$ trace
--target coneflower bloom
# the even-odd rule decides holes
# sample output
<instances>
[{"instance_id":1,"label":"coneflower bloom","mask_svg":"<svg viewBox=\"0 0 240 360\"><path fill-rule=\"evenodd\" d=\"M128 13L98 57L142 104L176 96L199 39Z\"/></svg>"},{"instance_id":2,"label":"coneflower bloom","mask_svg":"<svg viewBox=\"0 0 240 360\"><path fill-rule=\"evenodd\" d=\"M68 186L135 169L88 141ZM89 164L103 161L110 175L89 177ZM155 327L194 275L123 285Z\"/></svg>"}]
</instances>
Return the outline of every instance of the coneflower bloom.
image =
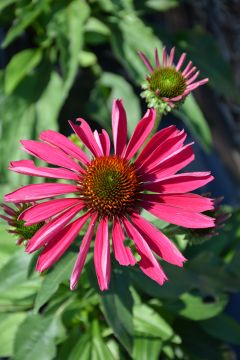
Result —
<instances>
[{"instance_id":1,"label":"coneflower bloom","mask_svg":"<svg viewBox=\"0 0 240 360\"><path fill-rule=\"evenodd\" d=\"M72 184L51 182L27 185L5 196L6 202L26 202L44 199L42 203L33 206L20 215L20 219L26 221L26 226L49 220L28 242L26 249L29 254L43 247L37 262L37 271L42 272L54 264L65 252L77 236L82 227L89 221L88 227L81 243L70 281L71 290L75 288L81 273L96 228L94 248L94 262L100 290L108 289L110 278L110 231L115 258L122 265L133 265L137 262L131 248L125 244L125 239L130 239L141 258L138 265L145 274L161 285L167 278L152 251L165 261L181 267L185 259L174 244L159 230L141 216L141 210L145 209L157 217L171 223L189 228L206 228L214 226L214 219L201 213L213 208L213 200L189 192L208 183L212 178L209 172L176 173L193 160L194 156L191 144L183 145L186 134L172 125L158 132L149 140L140 153L135 157L153 129L156 115L155 109L149 109L137 125L127 144L127 118L121 99L113 102L112 117L112 127L114 152L110 153L110 139L106 131L93 133L85 120L78 118L79 125L70 122L71 127L89 151L88 155L63 135L52 130L44 131L40 134L40 141L22 140L22 145L28 153L58 167L37 167L32 160L15 161L11 163L10 170L28 175L70 180ZM76 196L68 198L46 199L71 193Z\"/></svg>"},{"instance_id":2,"label":"coneflower bloom","mask_svg":"<svg viewBox=\"0 0 240 360\"><path fill-rule=\"evenodd\" d=\"M175 46L171 49L169 57L167 55L166 47L164 47L161 62L160 62L157 49L155 49L155 66L152 66L148 58L140 51L137 52L145 65L149 73L146 78L146 82L142 85L144 90L141 95L145 98L149 107L153 107L157 109L161 109L164 111L169 111L178 104L182 102L189 93L209 81L208 78L198 81L199 72L195 66L193 66L192 61L188 61L187 65L183 66L186 58L186 53L183 53L175 66L174 64Z\"/></svg>"},{"instance_id":3,"label":"coneflower bloom","mask_svg":"<svg viewBox=\"0 0 240 360\"><path fill-rule=\"evenodd\" d=\"M44 222L42 222L35 224L31 226L25 226L25 222L24 221L19 219L19 217L27 208L31 207L37 203L32 202L34 203L17 203L16 202L15 207L11 207L5 204L0 205L4 211L5 215L0 215L0 219L1 218L7 222L9 226L9 228L8 232L14 234L17 238L16 244L19 245L33 237L36 232L40 229L40 227L44 225Z\"/></svg>"}]
</instances>

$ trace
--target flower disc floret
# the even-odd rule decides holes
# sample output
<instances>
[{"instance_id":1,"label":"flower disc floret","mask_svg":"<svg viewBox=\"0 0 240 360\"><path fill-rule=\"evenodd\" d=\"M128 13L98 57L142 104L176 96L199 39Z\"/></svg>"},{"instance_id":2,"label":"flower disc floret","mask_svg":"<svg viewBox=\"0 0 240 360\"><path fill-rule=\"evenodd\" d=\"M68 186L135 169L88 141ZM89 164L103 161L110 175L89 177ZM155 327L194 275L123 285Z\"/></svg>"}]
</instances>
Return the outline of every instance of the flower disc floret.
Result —
<instances>
[{"instance_id":1,"label":"flower disc floret","mask_svg":"<svg viewBox=\"0 0 240 360\"><path fill-rule=\"evenodd\" d=\"M156 95L161 98L164 97L169 98L173 98L175 97L183 94L186 88L186 82L184 78L181 74L181 73L170 67L169 68L165 67L167 68L162 68L154 70L154 71L151 75L151 76L148 80L150 89L155 92Z\"/></svg>"},{"instance_id":2,"label":"flower disc floret","mask_svg":"<svg viewBox=\"0 0 240 360\"><path fill-rule=\"evenodd\" d=\"M103 156L92 161L87 168L81 182L81 194L88 209L99 212L100 216L109 216L109 217L125 215L132 212L136 204L137 197L139 190L137 175L133 165L124 159L117 156Z\"/></svg>"}]
</instances>

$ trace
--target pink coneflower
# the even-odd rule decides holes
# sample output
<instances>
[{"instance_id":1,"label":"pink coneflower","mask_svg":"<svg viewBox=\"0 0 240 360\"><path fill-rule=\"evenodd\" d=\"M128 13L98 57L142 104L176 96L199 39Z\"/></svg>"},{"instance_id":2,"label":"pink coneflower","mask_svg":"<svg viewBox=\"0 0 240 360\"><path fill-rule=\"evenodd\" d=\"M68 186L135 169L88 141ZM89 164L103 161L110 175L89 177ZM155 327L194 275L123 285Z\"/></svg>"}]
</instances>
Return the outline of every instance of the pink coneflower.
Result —
<instances>
[{"instance_id":1,"label":"pink coneflower","mask_svg":"<svg viewBox=\"0 0 240 360\"><path fill-rule=\"evenodd\" d=\"M166 47L164 47L161 62L160 62L157 49L155 49L155 66L153 67L147 57L140 51L138 53L145 65L149 73L143 86L144 91L141 95L145 98L149 107L159 108L165 111L169 111L178 104L184 100L187 95L198 87L208 82L208 78L198 81L196 81L199 74L196 67L192 65L192 61L189 61L184 67L183 65L186 58L186 53L181 54L176 66L174 64L175 46L171 49L169 57L167 55Z\"/></svg>"},{"instance_id":2,"label":"pink coneflower","mask_svg":"<svg viewBox=\"0 0 240 360\"><path fill-rule=\"evenodd\" d=\"M49 183L27 185L5 196L7 202L26 202L44 199L45 201L26 210L20 217L28 226L49 220L28 242L26 249L29 254L43 247L37 263L37 271L42 272L54 264L65 252L77 236L82 227L89 221L87 230L82 240L77 259L71 276L70 287L74 290L80 276L95 229L94 262L100 290L108 289L110 278L110 231L115 258L122 265L133 265L137 262L131 248L125 245L125 239L130 238L141 259L138 263L141 271L161 285L167 279L159 263L153 254L152 249L161 259L178 266L182 266L185 259L173 243L159 230L141 216L141 210L145 209L154 215L168 222L189 228L205 228L214 226L214 219L200 213L213 208L212 200L189 192L208 183L212 178L209 172L176 173L195 158L190 144L183 146L186 134L173 126L163 129L155 134L135 159L135 156L153 129L156 113L154 109L149 109L136 127L131 138L127 144L127 121L125 112L121 99L113 102L112 119L114 153L110 154L110 138L105 130L92 132L86 121L78 119L79 125L70 122L71 126L92 155L88 155L81 149L60 133L50 130L42 132L40 136L41 142L28 140L21 141L25 151L59 168L36 167L33 161L29 160L11 162L10 170L29 175L72 180L73 184ZM48 198L73 193L76 197L45 200Z\"/></svg>"},{"instance_id":3,"label":"pink coneflower","mask_svg":"<svg viewBox=\"0 0 240 360\"><path fill-rule=\"evenodd\" d=\"M8 205L4 204L0 204L0 205L4 211L5 215L0 215L0 218L8 222L9 228L8 232L14 234L17 238L16 244L19 245L26 240L28 240L33 237L36 232L44 225L44 222L42 222L35 224L31 226L25 226L25 222L23 220L19 220L19 216L28 208L31 207L37 203L15 203L16 207L9 207Z\"/></svg>"}]
</instances>

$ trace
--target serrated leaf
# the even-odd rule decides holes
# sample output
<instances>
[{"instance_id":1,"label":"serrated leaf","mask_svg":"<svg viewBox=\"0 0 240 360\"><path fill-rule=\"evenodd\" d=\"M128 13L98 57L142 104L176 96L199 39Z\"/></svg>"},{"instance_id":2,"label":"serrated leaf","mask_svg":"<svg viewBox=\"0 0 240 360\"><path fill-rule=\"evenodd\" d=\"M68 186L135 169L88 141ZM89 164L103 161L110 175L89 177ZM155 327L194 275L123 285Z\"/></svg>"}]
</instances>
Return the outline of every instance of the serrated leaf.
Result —
<instances>
[{"instance_id":1,"label":"serrated leaf","mask_svg":"<svg viewBox=\"0 0 240 360\"><path fill-rule=\"evenodd\" d=\"M13 91L26 75L40 63L42 56L42 51L39 49L28 49L20 52L13 56L7 66L5 72L5 91L9 96Z\"/></svg>"}]
</instances>

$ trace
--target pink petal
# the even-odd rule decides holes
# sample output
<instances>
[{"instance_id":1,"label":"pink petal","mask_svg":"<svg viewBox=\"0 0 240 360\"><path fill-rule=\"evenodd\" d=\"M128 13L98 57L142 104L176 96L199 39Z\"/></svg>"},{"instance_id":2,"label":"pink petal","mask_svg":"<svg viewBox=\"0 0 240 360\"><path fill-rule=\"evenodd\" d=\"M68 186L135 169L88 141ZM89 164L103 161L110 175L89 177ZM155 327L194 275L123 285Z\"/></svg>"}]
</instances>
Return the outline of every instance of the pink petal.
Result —
<instances>
[{"instance_id":1,"label":"pink petal","mask_svg":"<svg viewBox=\"0 0 240 360\"><path fill-rule=\"evenodd\" d=\"M142 194L141 196L141 200L148 202L152 202L157 203L164 204L176 207L190 211L195 212L202 212L214 209L214 202L212 199L198 195L198 194L187 193L185 194Z\"/></svg>"},{"instance_id":2,"label":"pink petal","mask_svg":"<svg viewBox=\"0 0 240 360\"><path fill-rule=\"evenodd\" d=\"M159 264L156 259L152 253L150 248L147 243L141 235L131 223L125 218L123 220L124 226L128 235L134 242L138 252L140 254L141 258L140 262L139 263L140 269L148 276L155 281L161 285L162 285L167 278Z\"/></svg>"},{"instance_id":3,"label":"pink petal","mask_svg":"<svg viewBox=\"0 0 240 360\"><path fill-rule=\"evenodd\" d=\"M14 209L13 209L5 204L1 203L0 205L3 209L5 213L11 216L15 216L15 212Z\"/></svg>"},{"instance_id":4,"label":"pink petal","mask_svg":"<svg viewBox=\"0 0 240 360\"><path fill-rule=\"evenodd\" d=\"M78 256L73 269L70 280L70 289L72 290L76 288L77 283L79 279L84 265L86 260L87 254L89 249L93 234L97 219L97 214L96 214L94 215L93 215L90 223L88 227L87 231L82 240Z\"/></svg>"},{"instance_id":5,"label":"pink petal","mask_svg":"<svg viewBox=\"0 0 240 360\"><path fill-rule=\"evenodd\" d=\"M110 278L111 265L110 254L110 248L108 230L108 220L105 216L100 222L98 226L96 236L94 248L94 260L95 268L100 289L103 291L108 289Z\"/></svg>"},{"instance_id":6,"label":"pink petal","mask_svg":"<svg viewBox=\"0 0 240 360\"><path fill-rule=\"evenodd\" d=\"M191 78L187 80L187 85L189 85L195 81L195 80L198 76L200 72L201 71L197 71Z\"/></svg>"},{"instance_id":7,"label":"pink petal","mask_svg":"<svg viewBox=\"0 0 240 360\"><path fill-rule=\"evenodd\" d=\"M189 62L185 68L183 72L182 70L182 75L185 77L187 73L190 69L192 65L192 61L189 61Z\"/></svg>"},{"instance_id":8,"label":"pink petal","mask_svg":"<svg viewBox=\"0 0 240 360\"><path fill-rule=\"evenodd\" d=\"M99 135L100 140L103 151L103 154L107 156L110 154L110 147L111 145L109 136L107 132L103 129L102 128L102 133L100 134Z\"/></svg>"},{"instance_id":9,"label":"pink petal","mask_svg":"<svg viewBox=\"0 0 240 360\"><path fill-rule=\"evenodd\" d=\"M143 162L146 161L159 144L172 137L178 134L179 133L178 129L174 126L173 125L159 131L155 134L154 134L146 145L140 153L135 161L135 166L140 167Z\"/></svg>"},{"instance_id":10,"label":"pink petal","mask_svg":"<svg viewBox=\"0 0 240 360\"><path fill-rule=\"evenodd\" d=\"M116 155L121 156L125 148L127 139L127 121L125 109L124 109L122 100L114 100L112 108L112 124L113 140L115 153Z\"/></svg>"},{"instance_id":11,"label":"pink petal","mask_svg":"<svg viewBox=\"0 0 240 360\"><path fill-rule=\"evenodd\" d=\"M39 138L42 140L60 148L66 153L83 163L85 166L90 161L89 159L82 149L76 145L66 137L63 135L55 131L52 130L42 131Z\"/></svg>"},{"instance_id":12,"label":"pink petal","mask_svg":"<svg viewBox=\"0 0 240 360\"><path fill-rule=\"evenodd\" d=\"M114 222L112 232L112 238L114 254L116 259L119 263L121 265L126 266L131 265L135 265L136 261L132 253L131 249L127 246L124 245L125 236L122 229L121 225L118 219L115 219Z\"/></svg>"},{"instance_id":13,"label":"pink petal","mask_svg":"<svg viewBox=\"0 0 240 360\"><path fill-rule=\"evenodd\" d=\"M42 226L28 242L26 248L25 252L31 253L37 250L47 243L54 242L55 238L61 229L71 221L82 209L84 207L83 202L72 207L61 214L49 222Z\"/></svg>"},{"instance_id":14,"label":"pink petal","mask_svg":"<svg viewBox=\"0 0 240 360\"><path fill-rule=\"evenodd\" d=\"M158 145L152 152L146 160L142 165L146 167L150 166L151 168L157 165L158 165L174 152L182 148L184 142L186 138L187 134L182 131L183 132L179 132L176 136L166 140Z\"/></svg>"},{"instance_id":15,"label":"pink petal","mask_svg":"<svg viewBox=\"0 0 240 360\"><path fill-rule=\"evenodd\" d=\"M175 47L173 47L170 52L169 60L169 64L167 65L172 66L174 58L175 51Z\"/></svg>"},{"instance_id":16,"label":"pink petal","mask_svg":"<svg viewBox=\"0 0 240 360\"><path fill-rule=\"evenodd\" d=\"M162 65L163 67L167 65L167 53L165 45L163 48L162 61Z\"/></svg>"},{"instance_id":17,"label":"pink petal","mask_svg":"<svg viewBox=\"0 0 240 360\"><path fill-rule=\"evenodd\" d=\"M26 151L32 155L51 164L59 166L80 172L82 171L82 168L74 161L70 158L61 150L46 143L42 143L37 141L31 140L22 140L20 141Z\"/></svg>"},{"instance_id":18,"label":"pink petal","mask_svg":"<svg viewBox=\"0 0 240 360\"><path fill-rule=\"evenodd\" d=\"M71 244L77 236L83 226L86 222L89 217L90 217L90 213L87 213L82 216L61 230L59 234L55 237L54 241L45 246L45 247L38 258L36 269L37 271L42 272L51 267L54 263L58 261L60 257L61 257Z\"/></svg>"},{"instance_id":19,"label":"pink petal","mask_svg":"<svg viewBox=\"0 0 240 360\"><path fill-rule=\"evenodd\" d=\"M197 82L191 84L187 86L187 89L189 92L192 91L198 87L202 85L203 85L209 81L209 79L207 78L202 80L201 80Z\"/></svg>"},{"instance_id":20,"label":"pink petal","mask_svg":"<svg viewBox=\"0 0 240 360\"><path fill-rule=\"evenodd\" d=\"M150 223L139 215L135 213L131 215L131 219L134 225L138 231L143 237L147 242L151 249L159 256L164 260L172 264L182 267L184 261L187 261L177 248L163 233Z\"/></svg>"},{"instance_id":21,"label":"pink petal","mask_svg":"<svg viewBox=\"0 0 240 360\"><path fill-rule=\"evenodd\" d=\"M186 76L184 76L186 80L197 68L196 67L192 67L185 75Z\"/></svg>"},{"instance_id":22,"label":"pink petal","mask_svg":"<svg viewBox=\"0 0 240 360\"><path fill-rule=\"evenodd\" d=\"M176 67L176 70L179 71L182 65L185 60L186 56L186 53L184 53L181 55Z\"/></svg>"},{"instance_id":23,"label":"pink petal","mask_svg":"<svg viewBox=\"0 0 240 360\"><path fill-rule=\"evenodd\" d=\"M21 188L6 195L5 196L4 198L6 202L11 202L15 203L32 201L47 198L79 191L79 188L77 186L68 184L46 183L44 184L34 184L25 186Z\"/></svg>"},{"instance_id":24,"label":"pink petal","mask_svg":"<svg viewBox=\"0 0 240 360\"><path fill-rule=\"evenodd\" d=\"M181 226L188 228L206 228L215 226L213 219L205 215L174 207L166 204L162 204L151 202L143 202L142 207L157 217L165 221L176 225Z\"/></svg>"},{"instance_id":25,"label":"pink petal","mask_svg":"<svg viewBox=\"0 0 240 360\"><path fill-rule=\"evenodd\" d=\"M156 115L156 111L152 108L148 110L144 116L139 122L136 127L131 138L130 139L125 152L124 157L129 160L133 157L143 144L152 131L154 124Z\"/></svg>"},{"instance_id":26,"label":"pink petal","mask_svg":"<svg viewBox=\"0 0 240 360\"><path fill-rule=\"evenodd\" d=\"M28 226L41 222L54 216L58 214L62 211L67 209L68 208L81 202L78 198L65 198L63 199L57 199L48 201L38 204L26 209L27 210L23 211L19 217L19 220L23 220L26 221L25 225Z\"/></svg>"},{"instance_id":27,"label":"pink petal","mask_svg":"<svg viewBox=\"0 0 240 360\"><path fill-rule=\"evenodd\" d=\"M85 145L92 153L95 157L101 156L104 154L103 153L96 141L93 134L91 129L87 122L83 119L79 118L77 120L81 123L80 125L76 125L70 121L69 122L69 123L74 131Z\"/></svg>"},{"instance_id":28,"label":"pink petal","mask_svg":"<svg viewBox=\"0 0 240 360\"><path fill-rule=\"evenodd\" d=\"M32 176L36 176L49 178L64 179L75 180L79 180L79 176L75 173L66 169L60 168L39 167L35 166L34 162L31 160L19 160L21 161L16 161L10 162L10 165L9 170L19 173Z\"/></svg>"},{"instance_id":29,"label":"pink petal","mask_svg":"<svg viewBox=\"0 0 240 360\"><path fill-rule=\"evenodd\" d=\"M194 172L190 173L183 173L171 176L167 178L154 180L151 182L144 184L144 189L149 190L154 192L169 193L183 193L192 191L201 187L205 185L214 179L212 175L208 172Z\"/></svg>"},{"instance_id":30,"label":"pink petal","mask_svg":"<svg viewBox=\"0 0 240 360\"><path fill-rule=\"evenodd\" d=\"M194 154L192 148L192 144L188 144L180 149L181 150L176 151L158 165L154 167L148 166L148 168L145 168L141 169L141 176L143 180L144 181L148 181L160 179L170 176L174 174L181 169L189 164L190 162L194 160Z\"/></svg>"},{"instance_id":31,"label":"pink petal","mask_svg":"<svg viewBox=\"0 0 240 360\"><path fill-rule=\"evenodd\" d=\"M160 63L157 49L155 48L154 52L155 54L155 59L156 67L159 68L160 68Z\"/></svg>"},{"instance_id":32,"label":"pink petal","mask_svg":"<svg viewBox=\"0 0 240 360\"><path fill-rule=\"evenodd\" d=\"M97 130L95 130L94 133L93 131L94 137L98 145L102 152L103 152L103 151L100 139L99 134Z\"/></svg>"},{"instance_id":33,"label":"pink petal","mask_svg":"<svg viewBox=\"0 0 240 360\"><path fill-rule=\"evenodd\" d=\"M154 70L150 62L146 56L140 51L138 51L138 54L143 62L150 73L152 73Z\"/></svg>"}]
</instances>

